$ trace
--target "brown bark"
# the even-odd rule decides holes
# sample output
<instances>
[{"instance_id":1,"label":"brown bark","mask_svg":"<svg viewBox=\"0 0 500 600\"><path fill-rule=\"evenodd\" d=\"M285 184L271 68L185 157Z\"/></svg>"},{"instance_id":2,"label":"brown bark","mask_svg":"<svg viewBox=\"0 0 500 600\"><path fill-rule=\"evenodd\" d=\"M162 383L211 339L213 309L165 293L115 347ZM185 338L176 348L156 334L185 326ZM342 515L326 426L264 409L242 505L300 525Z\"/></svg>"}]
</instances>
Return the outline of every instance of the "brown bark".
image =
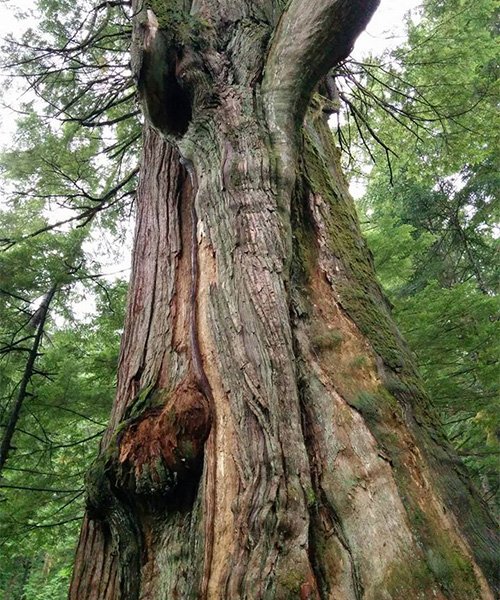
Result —
<instances>
[{"instance_id":1,"label":"brown bark","mask_svg":"<svg viewBox=\"0 0 500 600\"><path fill-rule=\"evenodd\" d=\"M114 409L99 455L87 477L88 508L78 549L70 599L105 600L147 598L346 598L492 598L494 526L438 431L413 366L377 284L322 112L322 99L312 92L321 77L345 55L378 3L369 1L253 2L156 0L149 11L136 9L133 62L148 123L145 128L132 277Z\"/></svg>"}]
</instances>

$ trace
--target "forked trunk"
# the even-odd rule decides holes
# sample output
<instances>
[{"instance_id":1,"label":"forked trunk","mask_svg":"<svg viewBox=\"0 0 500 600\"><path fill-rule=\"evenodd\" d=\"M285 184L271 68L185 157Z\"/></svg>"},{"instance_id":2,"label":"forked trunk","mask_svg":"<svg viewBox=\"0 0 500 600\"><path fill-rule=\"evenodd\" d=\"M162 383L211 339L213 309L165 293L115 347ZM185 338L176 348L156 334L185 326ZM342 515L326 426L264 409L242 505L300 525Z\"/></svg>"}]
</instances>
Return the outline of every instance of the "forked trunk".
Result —
<instances>
[{"instance_id":1,"label":"forked trunk","mask_svg":"<svg viewBox=\"0 0 500 600\"><path fill-rule=\"evenodd\" d=\"M427 400L376 280L325 117L325 100L313 92L321 77L347 54L377 2L329 0L276 2L154 0L148 10L135 5L135 51L133 58L146 117L132 277L114 410L100 453L87 477L88 507L81 535L70 596L72 600L200 599L365 599L493 598L495 528L459 464L438 432Z\"/></svg>"}]
</instances>

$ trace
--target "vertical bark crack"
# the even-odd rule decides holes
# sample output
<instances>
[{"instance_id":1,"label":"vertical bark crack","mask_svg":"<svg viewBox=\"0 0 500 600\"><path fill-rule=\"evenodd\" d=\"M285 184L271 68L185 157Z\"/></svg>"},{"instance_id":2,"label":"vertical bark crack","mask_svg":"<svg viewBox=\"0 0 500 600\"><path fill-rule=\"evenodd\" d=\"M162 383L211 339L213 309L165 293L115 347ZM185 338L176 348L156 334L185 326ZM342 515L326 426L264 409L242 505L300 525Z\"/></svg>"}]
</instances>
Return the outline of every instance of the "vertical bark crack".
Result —
<instances>
[{"instance_id":1,"label":"vertical bark crack","mask_svg":"<svg viewBox=\"0 0 500 600\"><path fill-rule=\"evenodd\" d=\"M192 360L192 364L196 381L200 390L204 395L209 405L209 409L212 414L212 429L207 446L206 459L207 463L206 470L207 477L204 491L206 507L205 516L205 544L204 569L201 587L201 599L207 598L213 554L215 514L215 484L217 467L214 446L216 435L215 405L212 390L204 368L198 333L198 299L199 265L197 231L198 218L196 208L196 199L199 187L196 172L194 166L190 160L181 158L181 164L185 167L190 179L192 188L191 221L191 270L190 313L189 322Z\"/></svg>"}]
</instances>

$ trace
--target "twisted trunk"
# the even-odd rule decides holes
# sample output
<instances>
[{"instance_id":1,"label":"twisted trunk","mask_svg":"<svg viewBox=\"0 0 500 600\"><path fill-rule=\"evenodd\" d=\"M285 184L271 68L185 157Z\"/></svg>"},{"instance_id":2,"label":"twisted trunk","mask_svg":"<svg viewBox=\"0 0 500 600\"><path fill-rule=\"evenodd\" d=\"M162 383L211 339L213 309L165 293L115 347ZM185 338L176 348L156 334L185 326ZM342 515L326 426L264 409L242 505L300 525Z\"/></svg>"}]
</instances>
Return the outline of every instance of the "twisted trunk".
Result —
<instances>
[{"instance_id":1,"label":"twisted trunk","mask_svg":"<svg viewBox=\"0 0 500 600\"><path fill-rule=\"evenodd\" d=\"M323 112L324 99L313 92L321 77L350 51L353 41L375 8L377 2L329 0L278 2L154 0L147 10L136 5L133 63L146 116L133 266L116 401L100 454L87 476L88 507L78 548L70 598L100 600L162 598L346 598L492 598L494 526L462 470L436 429L429 405L375 278Z\"/></svg>"}]
</instances>

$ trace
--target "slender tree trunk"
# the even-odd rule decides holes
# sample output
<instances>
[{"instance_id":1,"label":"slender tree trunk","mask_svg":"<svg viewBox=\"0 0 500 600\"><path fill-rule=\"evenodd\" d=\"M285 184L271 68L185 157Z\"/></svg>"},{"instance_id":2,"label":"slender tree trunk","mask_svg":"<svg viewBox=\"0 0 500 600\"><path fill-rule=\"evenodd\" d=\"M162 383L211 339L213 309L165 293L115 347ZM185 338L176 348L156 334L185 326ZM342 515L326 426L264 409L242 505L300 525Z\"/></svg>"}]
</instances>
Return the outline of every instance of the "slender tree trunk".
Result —
<instances>
[{"instance_id":1,"label":"slender tree trunk","mask_svg":"<svg viewBox=\"0 0 500 600\"><path fill-rule=\"evenodd\" d=\"M495 527L461 467L439 434L419 380L375 278L322 108L324 100L313 91L321 78L346 55L378 2L329 0L278 2L155 0L147 11L136 4L133 59L146 116L132 276L119 370L118 390L109 428L87 479L88 507L78 548L70 596L72 600L228 598L324 599L493 598Z\"/></svg>"},{"instance_id":2,"label":"slender tree trunk","mask_svg":"<svg viewBox=\"0 0 500 600\"><path fill-rule=\"evenodd\" d=\"M0 476L2 472L9 455L11 448L11 443L15 433L21 410L28 393L28 386L35 370L35 364L38 357L50 305L57 290L57 286L55 283L44 297L39 307L31 318L29 325L35 328L32 345L28 355L22 378L19 384L17 395L10 409L5 426L0 445Z\"/></svg>"}]
</instances>

